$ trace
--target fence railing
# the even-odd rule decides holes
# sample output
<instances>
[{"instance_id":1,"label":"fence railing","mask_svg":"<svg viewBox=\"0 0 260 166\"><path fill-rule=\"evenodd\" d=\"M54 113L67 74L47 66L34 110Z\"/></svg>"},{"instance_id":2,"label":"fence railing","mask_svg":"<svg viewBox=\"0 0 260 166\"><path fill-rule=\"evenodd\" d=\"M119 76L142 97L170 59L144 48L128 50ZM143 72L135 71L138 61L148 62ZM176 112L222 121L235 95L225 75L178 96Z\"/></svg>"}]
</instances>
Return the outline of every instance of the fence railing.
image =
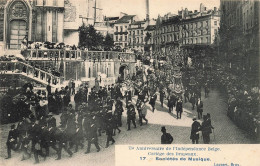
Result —
<instances>
[{"instance_id":1,"label":"fence railing","mask_svg":"<svg viewBox=\"0 0 260 166\"><path fill-rule=\"evenodd\" d=\"M29 49L25 51L24 52L23 54L27 59L32 60L69 60L98 61L115 61L128 62L132 63L136 62L136 58L135 54L131 53L120 52L108 51L95 51L75 50L54 49Z\"/></svg>"},{"instance_id":2,"label":"fence railing","mask_svg":"<svg viewBox=\"0 0 260 166\"><path fill-rule=\"evenodd\" d=\"M23 74L37 81L39 81L45 84L51 83L49 84L52 86L58 85L62 84L63 80L59 77L47 72L30 65L20 61L0 61L0 70L1 74L14 74L16 73Z\"/></svg>"}]
</instances>

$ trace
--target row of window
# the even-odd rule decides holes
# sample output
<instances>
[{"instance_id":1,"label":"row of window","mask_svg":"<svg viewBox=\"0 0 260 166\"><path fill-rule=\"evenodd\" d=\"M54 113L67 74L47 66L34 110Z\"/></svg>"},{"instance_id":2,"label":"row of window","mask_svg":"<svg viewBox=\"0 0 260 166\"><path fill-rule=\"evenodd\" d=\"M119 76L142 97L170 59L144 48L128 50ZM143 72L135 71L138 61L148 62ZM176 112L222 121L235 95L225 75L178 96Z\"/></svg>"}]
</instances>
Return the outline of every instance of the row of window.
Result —
<instances>
[{"instance_id":1,"label":"row of window","mask_svg":"<svg viewBox=\"0 0 260 166\"><path fill-rule=\"evenodd\" d=\"M115 26L116 30L116 32L127 32L127 26L119 26ZM124 29L122 28L124 27Z\"/></svg>"},{"instance_id":2,"label":"row of window","mask_svg":"<svg viewBox=\"0 0 260 166\"><path fill-rule=\"evenodd\" d=\"M180 34L182 35L182 38L193 37L197 36L206 35L210 34L210 30L204 30L199 31L190 31L190 33L187 32L185 33ZM177 34L173 34L175 35L169 34L171 35L165 35L161 37L162 42L163 41L167 41L167 42L179 40L179 35ZM214 29L214 34L217 34L217 29ZM158 41L159 39L159 37L155 37L157 38Z\"/></svg>"},{"instance_id":3,"label":"row of window","mask_svg":"<svg viewBox=\"0 0 260 166\"><path fill-rule=\"evenodd\" d=\"M208 21L203 21L205 22L199 22L187 24L183 25L180 27L176 25L171 25L163 27L162 28L155 31L155 35L157 35L163 33L171 32L175 31L179 31L180 29L191 30L196 29L194 28L207 27L208 25ZM214 25L217 26L218 22L219 21L214 21Z\"/></svg>"},{"instance_id":4,"label":"row of window","mask_svg":"<svg viewBox=\"0 0 260 166\"><path fill-rule=\"evenodd\" d=\"M141 38L138 37L136 38L132 38L134 39L129 38L129 43L133 43L131 42L136 43L143 43L143 37L139 37Z\"/></svg>"},{"instance_id":5,"label":"row of window","mask_svg":"<svg viewBox=\"0 0 260 166\"><path fill-rule=\"evenodd\" d=\"M119 35L115 35L115 41L127 41L127 35ZM124 38L122 37L124 36Z\"/></svg>"},{"instance_id":6,"label":"row of window","mask_svg":"<svg viewBox=\"0 0 260 166\"><path fill-rule=\"evenodd\" d=\"M210 44L209 37L205 37L204 39L203 37L201 38L189 39L183 40L183 44Z\"/></svg>"},{"instance_id":7,"label":"row of window","mask_svg":"<svg viewBox=\"0 0 260 166\"><path fill-rule=\"evenodd\" d=\"M129 31L129 35L141 35L139 34L143 35L144 34L143 30L131 30L133 31Z\"/></svg>"},{"instance_id":8,"label":"row of window","mask_svg":"<svg viewBox=\"0 0 260 166\"><path fill-rule=\"evenodd\" d=\"M183 40L183 44L197 44L204 43L206 43L204 42L209 43L209 37L200 37L202 38L197 38L185 39ZM179 36L174 36L174 37L170 35L166 36L164 36L160 38L158 37L154 39L154 44L160 44L162 42L168 42L175 41L179 40Z\"/></svg>"}]
</instances>

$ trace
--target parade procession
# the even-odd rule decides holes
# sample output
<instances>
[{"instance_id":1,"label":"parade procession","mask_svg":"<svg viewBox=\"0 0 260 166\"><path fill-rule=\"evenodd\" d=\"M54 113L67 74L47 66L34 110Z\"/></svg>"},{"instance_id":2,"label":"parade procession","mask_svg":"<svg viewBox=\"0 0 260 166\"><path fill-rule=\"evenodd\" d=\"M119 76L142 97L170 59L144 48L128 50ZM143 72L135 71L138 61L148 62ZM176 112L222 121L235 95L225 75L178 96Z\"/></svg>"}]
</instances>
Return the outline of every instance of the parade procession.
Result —
<instances>
[{"instance_id":1,"label":"parade procession","mask_svg":"<svg viewBox=\"0 0 260 166\"><path fill-rule=\"evenodd\" d=\"M76 161L87 162L91 165L114 165L116 145L149 144L258 144L260 140L260 122L259 58L259 2L253 0L245 1L215 1L216 7L202 0L193 12L193 6L179 6L175 9L162 16L157 12L157 19L152 18L153 1L145 0L145 19L138 18L139 14L129 15L123 12L125 8L120 8L120 15L111 16L105 7L114 3L134 5L133 2L123 2L96 0L0 0L0 7L0 138L0 165L18 163L22 165L41 164L72 164ZM232 8L242 8L240 20L227 20L229 14L233 12ZM249 28L242 13L251 10L246 18L252 20ZM244 20L245 26L241 25L243 31L229 22L243 24Z\"/></svg>"}]
</instances>

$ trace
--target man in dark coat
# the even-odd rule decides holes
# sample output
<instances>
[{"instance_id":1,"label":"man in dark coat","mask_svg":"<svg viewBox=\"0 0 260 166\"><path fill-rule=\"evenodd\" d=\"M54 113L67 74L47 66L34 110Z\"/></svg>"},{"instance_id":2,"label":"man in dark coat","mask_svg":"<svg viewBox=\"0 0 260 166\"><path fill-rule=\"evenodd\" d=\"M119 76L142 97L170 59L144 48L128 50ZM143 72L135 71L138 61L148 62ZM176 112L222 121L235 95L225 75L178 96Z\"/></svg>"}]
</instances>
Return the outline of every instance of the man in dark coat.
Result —
<instances>
[{"instance_id":1,"label":"man in dark coat","mask_svg":"<svg viewBox=\"0 0 260 166\"><path fill-rule=\"evenodd\" d=\"M138 99L142 101L143 102L145 102L145 96L146 96L143 90L141 90L138 94Z\"/></svg>"},{"instance_id":2,"label":"man in dark coat","mask_svg":"<svg viewBox=\"0 0 260 166\"><path fill-rule=\"evenodd\" d=\"M173 137L171 136L172 135L166 132L166 128L164 126L161 128L161 132L164 134L161 136L161 144L171 144L173 141Z\"/></svg>"},{"instance_id":3,"label":"man in dark coat","mask_svg":"<svg viewBox=\"0 0 260 166\"><path fill-rule=\"evenodd\" d=\"M199 97L198 100L196 104L197 107L198 119L202 118L203 107L203 103Z\"/></svg>"},{"instance_id":4,"label":"man in dark coat","mask_svg":"<svg viewBox=\"0 0 260 166\"><path fill-rule=\"evenodd\" d=\"M74 80L72 80L71 85L71 91L72 89L71 95L75 95L75 84Z\"/></svg>"},{"instance_id":5,"label":"man in dark coat","mask_svg":"<svg viewBox=\"0 0 260 166\"><path fill-rule=\"evenodd\" d=\"M109 142L112 141L112 145L113 143L114 145L115 141L112 136L113 136L113 122L112 117L108 119L106 125L106 131L107 137L106 148L110 147L109 146Z\"/></svg>"},{"instance_id":6,"label":"man in dark coat","mask_svg":"<svg viewBox=\"0 0 260 166\"><path fill-rule=\"evenodd\" d=\"M201 128L201 127L200 123L196 120L196 117L193 118L194 123L193 121L191 128L191 132L190 139L192 140L192 144L196 144L194 143L198 144L199 136L199 132Z\"/></svg>"},{"instance_id":7,"label":"man in dark coat","mask_svg":"<svg viewBox=\"0 0 260 166\"><path fill-rule=\"evenodd\" d=\"M97 150L98 153L100 150L100 148L98 144L97 128L97 127L94 121L95 121L95 116L93 116L92 120L88 125L90 126L86 127L89 129L85 131L87 132L86 134L88 143L87 147L87 151L84 153L86 154L90 152L91 144L94 144L96 146Z\"/></svg>"},{"instance_id":8,"label":"man in dark coat","mask_svg":"<svg viewBox=\"0 0 260 166\"><path fill-rule=\"evenodd\" d=\"M181 115L183 111L183 103L181 99L182 98L179 98L176 105L177 119L180 118L181 120Z\"/></svg>"},{"instance_id":9,"label":"man in dark coat","mask_svg":"<svg viewBox=\"0 0 260 166\"><path fill-rule=\"evenodd\" d=\"M122 119L121 121L122 117L122 113L124 110L123 109L123 105L121 100L119 99L121 98L118 98L115 105L115 111L116 113L114 114L118 115L116 117L117 124L118 124L120 128L122 125Z\"/></svg>"},{"instance_id":10,"label":"man in dark coat","mask_svg":"<svg viewBox=\"0 0 260 166\"><path fill-rule=\"evenodd\" d=\"M51 93L51 87L49 82L46 88L48 93L48 97Z\"/></svg>"},{"instance_id":11,"label":"man in dark coat","mask_svg":"<svg viewBox=\"0 0 260 166\"><path fill-rule=\"evenodd\" d=\"M184 96L185 104L188 100L189 102L189 92L187 86L184 93Z\"/></svg>"},{"instance_id":12,"label":"man in dark coat","mask_svg":"<svg viewBox=\"0 0 260 166\"><path fill-rule=\"evenodd\" d=\"M18 131L17 130L16 128L15 130L15 125L13 125L15 124L11 125L11 130L9 132L6 144L7 146L7 151L8 157L6 159L12 158L11 157L11 149L14 150L17 148L15 147L17 143L17 139L19 135Z\"/></svg>"},{"instance_id":13,"label":"man in dark coat","mask_svg":"<svg viewBox=\"0 0 260 166\"><path fill-rule=\"evenodd\" d=\"M176 100L174 95L170 95L168 98L168 102L169 112L170 114L171 112L172 111L174 106L175 106Z\"/></svg>"},{"instance_id":14,"label":"man in dark coat","mask_svg":"<svg viewBox=\"0 0 260 166\"><path fill-rule=\"evenodd\" d=\"M65 130L63 129L65 128L57 128L55 131L55 136L56 140L58 143L58 158L55 160L60 160L61 158L62 149L63 149L69 154L70 158L73 154L67 146L68 141Z\"/></svg>"},{"instance_id":15,"label":"man in dark coat","mask_svg":"<svg viewBox=\"0 0 260 166\"><path fill-rule=\"evenodd\" d=\"M136 122L135 124L136 115L135 108L133 104L132 105L131 101L129 101L127 107L127 117L128 131L132 129L130 129L131 120L134 126L135 129L136 127Z\"/></svg>"},{"instance_id":16,"label":"man in dark coat","mask_svg":"<svg viewBox=\"0 0 260 166\"><path fill-rule=\"evenodd\" d=\"M160 93L160 97L161 107L163 107L164 96L165 97L166 96L164 90L160 90L159 93Z\"/></svg>"},{"instance_id":17,"label":"man in dark coat","mask_svg":"<svg viewBox=\"0 0 260 166\"><path fill-rule=\"evenodd\" d=\"M39 163L39 159L38 157L39 155L45 158L46 156L42 151L40 146L41 146L40 144L42 139L41 138L42 135L41 134L42 130L39 125L35 122L33 122L29 129L29 131L30 137L32 141L31 152L33 152L34 153L35 163Z\"/></svg>"},{"instance_id":18,"label":"man in dark coat","mask_svg":"<svg viewBox=\"0 0 260 166\"><path fill-rule=\"evenodd\" d=\"M75 109L77 112L79 105L84 101L82 100L83 96L83 90L81 89L75 94L74 98L75 104Z\"/></svg>"},{"instance_id":19,"label":"man in dark coat","mask_svg":"<svg viewBox=\"0 0 260 166\"><path fill-rule=\"evenodd\" d=\"M202 133L203 140L204 144L209 144L210 142L210 134L212 131L211 132L212 127L210 123L212 123L208 120L206 119L208 119L206 115L203 115L203 120L201 129Z\"/></svg>"},{"instance_id":20,"label":"man in dark coat","mask_svg":"<svg viewBox=\"0 0 260 166\"><path fill-rule=\"evenodd\" d=\"M192 109L193 111L196 103L196 97L195 93L192 93L190 97L190 100L189 100L192 105Z\"/></svg>"},{"instance_id":21,"label":"man in dark coat","mask_svg":"<svg viewBox=\"0 0 260 166\"><path fill-rule=\"evenodd\" d=\"M151 96L149 104L152 106L152 110L154 113L155 108L155 104L157 97L157 95L155 93L152 95Z\"/></svg>"},{"instance_id":22,"label":"man in dark coat","mask_svg":"<svg viewBox=\"0 0 260 166\"><path fill-rule=\"evenodd\" d=\"M110 89L111 93L111 99L115 99L115 90L114 85L113 83Z\"/></svg>"}]
</instances>

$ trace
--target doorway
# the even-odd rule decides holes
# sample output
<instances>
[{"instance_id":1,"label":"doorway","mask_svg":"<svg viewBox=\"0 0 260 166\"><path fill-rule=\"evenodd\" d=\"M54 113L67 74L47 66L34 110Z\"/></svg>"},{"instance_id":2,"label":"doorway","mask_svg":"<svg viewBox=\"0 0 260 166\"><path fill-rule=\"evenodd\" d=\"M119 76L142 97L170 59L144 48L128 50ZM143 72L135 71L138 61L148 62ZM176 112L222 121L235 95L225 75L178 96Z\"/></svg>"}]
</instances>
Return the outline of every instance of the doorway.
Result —
<instances>
[{"instance_id":1,"label":"doorway","mask_svg":"<svg viewBox=\"0 0 260 166\"><path fill-rule=\"evenodd\" d=\"M10 43L9 48L12 49L19 49L21 48L21 44L26 34L26 22L23 20L13 20L12 22L11 20L10 27Z\"/></svg>"}]
</instances>

